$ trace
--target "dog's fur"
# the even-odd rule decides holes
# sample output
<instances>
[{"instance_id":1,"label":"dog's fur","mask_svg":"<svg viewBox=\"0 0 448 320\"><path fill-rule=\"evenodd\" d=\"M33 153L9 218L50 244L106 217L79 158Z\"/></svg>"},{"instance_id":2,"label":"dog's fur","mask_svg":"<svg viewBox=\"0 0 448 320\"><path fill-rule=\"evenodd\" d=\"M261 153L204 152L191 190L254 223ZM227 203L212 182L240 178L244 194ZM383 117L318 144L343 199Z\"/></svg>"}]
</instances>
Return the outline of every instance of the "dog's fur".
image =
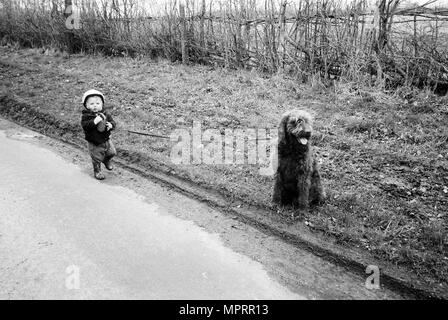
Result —
<instances>
[{"instance_id":1,"label":"dog's fur","mask_svg":"<svg viewBox=\"0 0 448 320\"><path fill-rule=\"evenodd\" d=\"M310 142L312 131L312 120L311 116L308 112L301 110L293 110L283 114L278 130L278 148L277 152L278 162L275 177L275 182L273 194L273 202L282 205L290 205L301 208L308 208L310 204L315 204L323 202L325 195L322 185L317 161L313 155L313 151Z\"/></svg>"}]
</instances>

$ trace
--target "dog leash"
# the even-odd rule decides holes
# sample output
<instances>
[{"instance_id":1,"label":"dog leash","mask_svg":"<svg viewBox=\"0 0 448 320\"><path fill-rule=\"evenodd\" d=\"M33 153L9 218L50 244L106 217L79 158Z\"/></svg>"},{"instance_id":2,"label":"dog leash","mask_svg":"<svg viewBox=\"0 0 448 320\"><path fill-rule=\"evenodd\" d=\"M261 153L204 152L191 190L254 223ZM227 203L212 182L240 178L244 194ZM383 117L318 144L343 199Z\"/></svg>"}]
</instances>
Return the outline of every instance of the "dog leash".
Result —
<instances>
[{"instance_id":1,"label":"dog leash","mask_svg":"<svg viewBox=\"0 0 448 320\"><path fill-rule=\"evenodd\" d=\"M168 139L172 139L168 136L156 134L153 134L145 132L136 131L132 130L127 130L127 132L140 135L148 136L157 138ZM266 140L267 141L272 139L270 138L255 138L251 139L248 139L248 141L262 141Z\"/></svg>"},{"instance_id":2,"label":"dog leash","mask_svg":"<svg viewBox=\"0 0 448 320\"><path fill-rule=\"evenodd\" d=\"M162 135L154 134L143 132L136 131L130 130L126 130L130 133L141 135L153 137L165 139L170 139L170 137Z\"/></svg>"}]
</instances>

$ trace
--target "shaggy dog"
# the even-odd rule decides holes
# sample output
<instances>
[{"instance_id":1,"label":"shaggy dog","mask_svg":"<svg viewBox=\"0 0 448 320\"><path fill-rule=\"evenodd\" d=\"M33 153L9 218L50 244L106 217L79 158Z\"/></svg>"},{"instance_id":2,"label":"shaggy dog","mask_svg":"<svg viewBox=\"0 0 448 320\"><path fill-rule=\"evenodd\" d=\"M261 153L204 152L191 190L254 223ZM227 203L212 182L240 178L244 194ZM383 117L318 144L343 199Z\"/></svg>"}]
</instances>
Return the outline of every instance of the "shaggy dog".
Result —
<instances>
[{"instance_id":1,"label":"shaggy dog","mask_svg":"<svg viewBox=\"0 0 448 320\"><path fill-rule=\"evenodd\" d=\"M293 110L283 115L278 129L278 137L277 158L274 190L273 195L273 201L278 204L283 205L292 205L295 207L306 208L311 204L321 203L324 199L325 195L321 184L321 180L317 161L313 155L312 148L310 144L310 140L312 132L312 120L311 116L308 112L300 110Z\"/></svg>"}]
</instances>

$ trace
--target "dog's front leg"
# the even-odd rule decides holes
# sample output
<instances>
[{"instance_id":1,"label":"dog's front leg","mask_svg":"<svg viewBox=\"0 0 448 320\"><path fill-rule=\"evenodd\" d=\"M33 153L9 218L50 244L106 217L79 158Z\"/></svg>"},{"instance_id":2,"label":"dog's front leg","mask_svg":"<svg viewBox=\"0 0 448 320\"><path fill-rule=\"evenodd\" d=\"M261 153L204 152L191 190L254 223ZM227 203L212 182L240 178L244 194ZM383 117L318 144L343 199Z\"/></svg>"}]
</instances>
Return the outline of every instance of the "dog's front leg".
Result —
<instances>
[{"instance_id":1,"label":"dog's front leg","mask_svg":"<svg viewBox=\"0 0 448 320\"><path fill-rule=\"evenodd\" d=\"M309 176L310 175L303 175L298 178L297 190L298 194L296 199L295 204L300 209L307 209L309 206L309 195L311 180Z\"/></svg>"},{"instance_id":2,"label":"dog's front leg","mask_svg":"<svg viewBox=\"0 0 448 320\"><path fill-rule=\"evenodd\" d=\"M275 178L275 182L272 199L273 202L278 204L282 204L282 192L283 190L281 181L279 181L279 178L276 174Z\"/></svg>"}]
</instances>

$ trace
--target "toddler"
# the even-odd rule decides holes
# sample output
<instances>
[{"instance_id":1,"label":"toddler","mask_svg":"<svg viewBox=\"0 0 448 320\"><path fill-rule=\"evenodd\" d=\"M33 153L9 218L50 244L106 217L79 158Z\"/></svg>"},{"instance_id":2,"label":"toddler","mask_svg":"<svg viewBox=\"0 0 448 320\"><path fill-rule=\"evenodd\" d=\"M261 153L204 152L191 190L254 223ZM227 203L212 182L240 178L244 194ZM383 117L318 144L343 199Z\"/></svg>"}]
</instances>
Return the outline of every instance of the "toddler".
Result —
<instances>
[{"instance_id":1,"label":"toddler","mask_svg":"<svg viewBox=\"0 0 448 320\"><path fill-rule=\"evenodd\" d=\"M92 159L94 173L94 177L99 180L103 180L106 178L101 171L101 163L104 163L107 170L113 170L111 160L116 154L115 147L110 139L111 131L115 129L116 124L111 115L104 108L104 96L100 91L94 90L88 90L83 96L82 101L84 108L82 115L81 124L85 134L85 139L87 140L89 152Z\"/></svg>"}]
</instances>

